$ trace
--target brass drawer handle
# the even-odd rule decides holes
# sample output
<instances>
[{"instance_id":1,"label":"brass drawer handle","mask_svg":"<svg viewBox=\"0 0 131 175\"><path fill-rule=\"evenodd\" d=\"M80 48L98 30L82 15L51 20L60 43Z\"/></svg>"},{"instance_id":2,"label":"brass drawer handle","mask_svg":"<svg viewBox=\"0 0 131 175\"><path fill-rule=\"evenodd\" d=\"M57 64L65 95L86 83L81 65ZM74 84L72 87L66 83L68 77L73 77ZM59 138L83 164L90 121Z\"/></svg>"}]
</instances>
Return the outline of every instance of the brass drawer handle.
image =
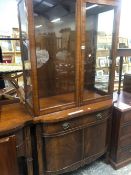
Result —
<instances>
[{"instance_id":1,"label":"brass drawer handle","mask_svg":"<svg viewBox=\"0 0 131 175\"><path fill-rule=\"evenodd\" d=\"M68 122L64 122L66 123L62 124L64 130L71 128L70 127L70 123Z\"/></svg>"},{"instance_id":2,"label":"brass drawer handle","mask_svg":"<svg viewBox=\"0 0 131 175\"><path fill-rule=\"evenodd\" d=\"M101 120L103 117L101 113L100 113L96 115L96 119L99 120Z\"/></svg>"}]
</instances>

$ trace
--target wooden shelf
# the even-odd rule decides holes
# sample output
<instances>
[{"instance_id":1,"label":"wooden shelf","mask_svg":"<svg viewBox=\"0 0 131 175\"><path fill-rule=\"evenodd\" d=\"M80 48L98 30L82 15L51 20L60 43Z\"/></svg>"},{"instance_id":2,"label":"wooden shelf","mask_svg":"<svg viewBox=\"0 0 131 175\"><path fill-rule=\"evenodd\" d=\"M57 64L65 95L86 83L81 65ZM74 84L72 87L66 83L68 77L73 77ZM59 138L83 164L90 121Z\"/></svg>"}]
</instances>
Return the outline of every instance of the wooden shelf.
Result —
<instances>
[{"instance_id":1,"label":"wooden shelf","mask_svg":"<svg viewBox=\"0 0 131 175\"><path fill-rule=\"evenodd\" d=\"M71 103L73 103L75 100L75 93L65 93L67 94L57 95L52 97L40 98L40 107L41 109L44 108L52 107L66 104ZM101 98L99 97L103 96L93 91L85 90L84 93L84 99L92 99Z\"/></svg>"},{"instance_id":2,"label":"wooden shelf","mask_svg":"<svg viewBox=\"0 0 131 175\"><path fill-rule=\"evenodd\" d=\"M3 52L3 54L12 54L16 53L21 54L21 52L19 51L6 51L8 52Z\"/></svg>"},{"instance_id":3,"label":"wooden shelf","mask_svg":"<svg viewBox=\"0 0 131 175\"><path fill-rule=\"evenodd\" d=\"M42 123L46 122L44 123L48 122L46 123L50 122L48 123L56 122L68 119L69 118L77 117L82 116L85 114L89 114L93 112L99 111L101 108L101 110L110 108L112 105L112 100L105 100L107 101L99 102L98 102L91 104L79 107L72 108L70 109L57 112L41 116L34 118L33 122L34 121L35 123L44 122ZM83 110L83 112L69 116L68 114L73 112L76 111L80 111L78 110Z\"/></svg>"}]
</instances>

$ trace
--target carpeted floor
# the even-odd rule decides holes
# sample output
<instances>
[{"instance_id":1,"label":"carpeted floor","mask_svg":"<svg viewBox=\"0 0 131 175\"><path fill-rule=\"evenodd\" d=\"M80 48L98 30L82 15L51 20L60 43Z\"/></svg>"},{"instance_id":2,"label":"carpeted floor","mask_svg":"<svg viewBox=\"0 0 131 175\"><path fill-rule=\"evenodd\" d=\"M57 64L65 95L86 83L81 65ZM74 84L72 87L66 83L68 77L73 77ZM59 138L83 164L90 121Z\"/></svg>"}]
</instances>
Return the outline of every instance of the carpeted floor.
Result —
<instances>
[{"instance_id":1,"label":"carpeted floor","mask_svg":"<svg viewBox=\"0 0 131 175\"><path fill-rule=\"evenodd\" d=\"M128 164L128 166L126 166L122 168L121 168L118 170L114 170L110 165L105 163L104 160L98 160L88 165L83 167L84 168L80 168L79 170L69 173L66 173L66 175L131 175L131 164Z\"/></svg>"}]
</instances>

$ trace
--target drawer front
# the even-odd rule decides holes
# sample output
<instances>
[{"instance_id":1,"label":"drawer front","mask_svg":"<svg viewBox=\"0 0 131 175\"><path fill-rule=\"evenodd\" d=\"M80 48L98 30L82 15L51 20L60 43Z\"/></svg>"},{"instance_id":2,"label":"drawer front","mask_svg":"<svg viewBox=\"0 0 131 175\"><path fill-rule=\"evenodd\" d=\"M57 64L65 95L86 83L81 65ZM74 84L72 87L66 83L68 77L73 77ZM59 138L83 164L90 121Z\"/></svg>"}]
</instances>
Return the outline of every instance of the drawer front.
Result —
<instances>
[{"instance_id":1,"label":"drawer front","mask_svg":"<svg viewBox=\"0 0 131 175\"><path fill-rule=\"evenodd\" d=\"M108 130L107 132L108 122L106 121L103 122L89 127L88 127L84 129L84 150L85 158L105 151L107 146L107 134Z\"/></svg>"},{"instance_id":2,"label":"drawer front","mask_svg":"<svg viewBox=\"0 0 131 175\"><path fill-rule=\"evenodd\" d=\"M0 174L3 175L18 175L17 159L16 150L16 139L15 135L12 135L12 136L0 139L0 153L1 157L0 162Z\"/></svg>"},{"instance_id":3,"label":"drawer front","mask_svg":"<svg viewBox=\"0 0 131 175\"><path fill-rule=\"evenodd\" d=\"M128 137L121 139L120 139L119 143L119 147L126 147L130 145L131 145L131 136L128 136Z\"/></svg>"},{"instance_id":4,"label":"drawer front","mask_svg":"<svg viewBox=\"0 0 131 175\"><path fill-rule=\"evenodd\" d=\"M125 137L123 136L127 136L131 134L131 124L127 125L126 125L122 127L121 126L120 134L120 138Z\"/></svg>"},{"instance_id":5,"label":"drawer front","mask_svg":"<svg viewBox=\"0 0 131 175\"><path fill-rule=\"evenodd\" d=\"M95 113L88 115L81 116L73 119L70 119L66 121L56 123L46 124L43 125L43 131L45 135L48 134L53 134L66 131L74 129L81 127L82 127L98 122L102 121L104 119L108 118L111 114L111 110L106 110L104 111L103 111Z\"/></svg>"},{"instance_id":6,"label":"drawer front","mask_svg":"<svg viewBox=\"0 0 131 175\"><path fill-rule=\"evenodd\" d=\"M131 146L127 148L125 148L118 150L118 154L117 159L118 162L124 160L131 158Z\"/></svg>"},{"instance_id":7,"label":"drawer front","mask_svg":"<svg viewBox=\"0 0 131 175\"><path fill-rule=\"evenodd\" d=\"M130 122L131 122L131 111L128 111L123 114L124 115L123 118L123 123Z\"/></svg>"},{"instance_id":8,"label":"drawer front","mask_svg":"<svg viewBox=\"0 0 131 175\"><path fill-rule=\"evenodd\" d=\"M44 139L44 154L46 158L46 171L50 171L50 175L54 174L58 174L56 173L51 173L53 172L57 172L55 171L61 170L66 167L68 167L82 160L83 150L83 139L82 134L83 136L83 132L82 130L78 130L67 134L61 135L57 137L48 137Z\"/></svg>"}]
</instances>

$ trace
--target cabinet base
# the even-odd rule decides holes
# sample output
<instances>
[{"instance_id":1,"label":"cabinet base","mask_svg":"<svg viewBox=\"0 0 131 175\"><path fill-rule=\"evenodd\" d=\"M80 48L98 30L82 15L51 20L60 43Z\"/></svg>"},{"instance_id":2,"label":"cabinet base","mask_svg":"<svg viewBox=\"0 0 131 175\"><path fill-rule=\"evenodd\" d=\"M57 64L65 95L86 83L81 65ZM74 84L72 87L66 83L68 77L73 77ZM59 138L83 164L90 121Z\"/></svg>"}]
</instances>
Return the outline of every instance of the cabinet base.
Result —
<instances>
[{"instance_id":1,"label":"cabinet base","mask_svg":"<svg viewBox=\"0 0 131 175\"><path fill-rule=\"evenodd\" d=\"M84 166L85 165L90 163L94 161L105 154L105 151L98 154L95 154L95 155L85 159L79 162L75 163L70 166L57 171L47 171L46 170L45 175L56 175L65 173L77 170L79 168Z\"/></svg>"},{"instance_id":2,"label":"cabinet base","mask_svg":"<svg viewBox=\"0 0 131 175\"><path fill-rule=\"evenodd\" d=\"M109 162L114 169L116 170L125 166L129 164L130 162L131 164L131 158L129 159L128 159L118 163L115 162L111 159L109 159Z\"/></svg>"}]
</instances>

